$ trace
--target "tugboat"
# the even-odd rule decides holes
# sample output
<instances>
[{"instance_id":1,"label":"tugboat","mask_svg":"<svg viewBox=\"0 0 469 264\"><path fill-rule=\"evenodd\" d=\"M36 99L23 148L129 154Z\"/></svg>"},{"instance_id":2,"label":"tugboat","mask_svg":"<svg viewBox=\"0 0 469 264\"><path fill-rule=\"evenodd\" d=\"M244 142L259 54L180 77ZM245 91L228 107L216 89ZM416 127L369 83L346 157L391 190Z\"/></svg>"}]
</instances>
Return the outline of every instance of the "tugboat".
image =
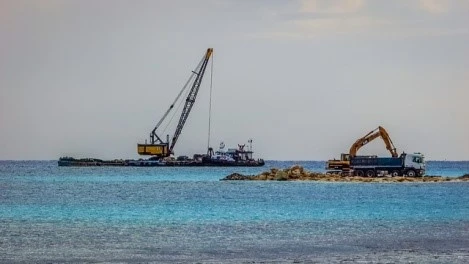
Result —
<instances>
[{"instance_id":1,"label":"tugboat","mask_svg":"<svg viewBox=\"0 0 469 264\"><path fill-rule=\"evenodd\" d=\"M213 149L209 148L209 156L203 161L211 164L214 166L261 166L265 165L264 159L257 159L257 160L253 158L252 143L252 138L248 141L250 144L249 150L245 150L245 144L238 144L238 148L228 148L228 150L224 151L225 145L222 141L220 144L219 150L213 153Z\"/></svg>"}]
</instances>

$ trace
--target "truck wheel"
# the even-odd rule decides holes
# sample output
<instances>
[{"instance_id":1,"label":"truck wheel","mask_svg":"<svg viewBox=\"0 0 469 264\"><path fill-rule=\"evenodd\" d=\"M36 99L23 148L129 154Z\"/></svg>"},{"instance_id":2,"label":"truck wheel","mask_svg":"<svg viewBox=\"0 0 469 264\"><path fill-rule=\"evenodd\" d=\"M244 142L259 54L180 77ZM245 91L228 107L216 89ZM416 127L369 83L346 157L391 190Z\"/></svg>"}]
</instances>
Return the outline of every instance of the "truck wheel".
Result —
<instances>
[{"instance_id":1,"label":"truck wheel","mask_svg":"<svg viewBox=\"0 0 469 264\"><path fill-rule=\"evenodd\" d=\"M358 176L363 177L364 176L364 172L362 170L359 170L355 171L355 176Z\"/></svg>"},{"instance_id":2,"label":"truck wheel","mask_svg":"<svg viewBox=\"0 0 469 264\"><path fill-rule=\"evenodd\" d=\"M400 175L400 172L397 170L395 170L391 172L391 176L396 177Z\"/></svg>"},{"instance_id":3,"label":"truck wheel","mask_svg":"<svg viewBox=\"0 0 469 264\"><path fill-rule=\"evenodd\" d=\"M366 176L369 177L374 177L375 175L375 171L373 170L369 170L366 172Z\"/></svg>"},{"instance_id":4,"label":"truck wheel","mask_svg":"<svg viewBox=\"0 0 469 264\"><path fill-rule=\"evenodd\" d=\"M411 169L412 170L408 170L407 172L407 176L411 177L415 177L416 176L416 172L415 171Z\"/></svg>"}]
</instances>

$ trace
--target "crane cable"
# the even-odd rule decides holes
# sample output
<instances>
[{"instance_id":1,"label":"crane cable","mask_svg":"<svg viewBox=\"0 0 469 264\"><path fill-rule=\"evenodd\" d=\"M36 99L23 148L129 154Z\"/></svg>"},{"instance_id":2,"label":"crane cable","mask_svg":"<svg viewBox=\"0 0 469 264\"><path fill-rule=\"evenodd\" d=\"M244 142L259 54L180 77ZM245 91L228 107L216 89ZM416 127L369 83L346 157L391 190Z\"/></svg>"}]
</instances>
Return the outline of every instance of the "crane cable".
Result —
<instances>
[{"instance_id":1,"label":"crane cable","mask_svg":"<svg viewBox=\"0 0 469 264\"><path fill-rule=\"evenodd\" d=\"M212 98L213 80L213 70L214 58L214 54L212 53L211 67L210 78L210 86L209 105L209 115L208 130L208 134L207 151L210 147L210 143L211 129L211 116Z\"/></svg>"},{"instance_id":2,"label":"crane cable","mask_svg":"<svg viewBox=\"0 0 469 264\"><path fill-rule=\"evenodd\" d=\"M202 59L197 66L192 72L189 78L176 98L177 99L173 102L173 106L180 98L182 93L185 91L184 98L188 98L187 97L190 91L190 89L187 90L188 85L192 80L198 71L201 67L204 60L203 57ZM179 110L184 100L180 100L178 105L174 112L169 121L166 125L162 132L162 134L164 134L169 126L172 122L176 114Z\"/></svg>"},{"instance_id":3,"label":"crane cable","mask_svg":"<svg viewBox=\"0 0 469 264\"><path fill-rule=\"evenodd\" d=\"M179 111L183 102L185 102L184 100L180 100L177 107L173 113L169 121L166 125L162 132L162 134L164 134L169 126L171 125L174 118ZM188 95L190 91L190 90L186 90L184 96L186 99Z\"/></svg>"},{"instance_id":4,"label":"crane cable","mask_svg":"<svg viewBox=\"0 0 469 264\"><path fill-rule=\"evenodd\" d=\"M187 95L187 91L186 89L189 83L192 79L195 74L191 74L191 75L179 93L176 98L173 102L170 107L167 111L163 116L162 118L155 127L152 133L156 131L160 126L166 118L167 116L174 107L174 105L178 102L180 98L184 91ZM181 103L179 103L179 104L172 116L171 119L166 126L162 132L164 134L168 126L171 122L174 117L175 114L179 108ZM179 101L182 102L182 101L183 100Z\"/></svg>"}]
</instances>

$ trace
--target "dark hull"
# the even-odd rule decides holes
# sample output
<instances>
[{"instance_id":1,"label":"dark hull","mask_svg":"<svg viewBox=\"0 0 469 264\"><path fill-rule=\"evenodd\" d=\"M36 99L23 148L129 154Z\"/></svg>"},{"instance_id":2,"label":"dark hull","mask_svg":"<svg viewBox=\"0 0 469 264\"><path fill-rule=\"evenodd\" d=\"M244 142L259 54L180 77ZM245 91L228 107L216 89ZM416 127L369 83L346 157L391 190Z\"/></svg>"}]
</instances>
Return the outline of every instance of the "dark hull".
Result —
<instances>
[{"instance_id":1,"label":"dark hull","mask_svg":"<svg viewBox=\"0 0 469 264\"><path fill-rule=\"evenodd\" d=\"M73 161L63 161L59 160L58 162L58 166L69 167L84 167L103 166L126 166L125 162L121 162L101 161L79 161L81 160Z\"/></svg>"},{"instance_id":2,"label":"dark hull","mask_svg":"<svg viewBox=\"0 0 469 264\"><path fill-rule=\"evenodd\" d=\"M265 164L264 160L241 161L232 162L226 161L215 161L211 160L199 161L169 161L161 162L163 161L143 160L122 160L112 161L100 160L78 159L70 159L64 160L60 159L58 162L58 166L71 167L83 167L106 166L121 166L144 167L255 167L264 166Z\"/></svg>"}]
</instances>

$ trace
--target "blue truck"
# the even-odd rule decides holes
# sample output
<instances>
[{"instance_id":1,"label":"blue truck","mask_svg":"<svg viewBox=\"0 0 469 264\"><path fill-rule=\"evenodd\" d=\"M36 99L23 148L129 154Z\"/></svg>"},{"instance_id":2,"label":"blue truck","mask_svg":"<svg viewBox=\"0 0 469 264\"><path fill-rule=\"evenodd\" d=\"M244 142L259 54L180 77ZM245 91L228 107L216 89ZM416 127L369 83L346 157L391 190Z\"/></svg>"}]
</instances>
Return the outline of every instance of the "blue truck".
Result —
<instances>
[{"instance_id":1,"label":"blue truck","mask_svg":"<svg viewBox=\"0 0 469 264\"><path fill-rule=\"evenodd\" d=\"M399 157L389 157L367 156L356 156L350 158L350 168L355 176L364 176L371 177L379 175L404 176L412 177L425 175L425 160L423 154L419 153L408 154L403 152Z\"/></svg>"}]
</instances>

